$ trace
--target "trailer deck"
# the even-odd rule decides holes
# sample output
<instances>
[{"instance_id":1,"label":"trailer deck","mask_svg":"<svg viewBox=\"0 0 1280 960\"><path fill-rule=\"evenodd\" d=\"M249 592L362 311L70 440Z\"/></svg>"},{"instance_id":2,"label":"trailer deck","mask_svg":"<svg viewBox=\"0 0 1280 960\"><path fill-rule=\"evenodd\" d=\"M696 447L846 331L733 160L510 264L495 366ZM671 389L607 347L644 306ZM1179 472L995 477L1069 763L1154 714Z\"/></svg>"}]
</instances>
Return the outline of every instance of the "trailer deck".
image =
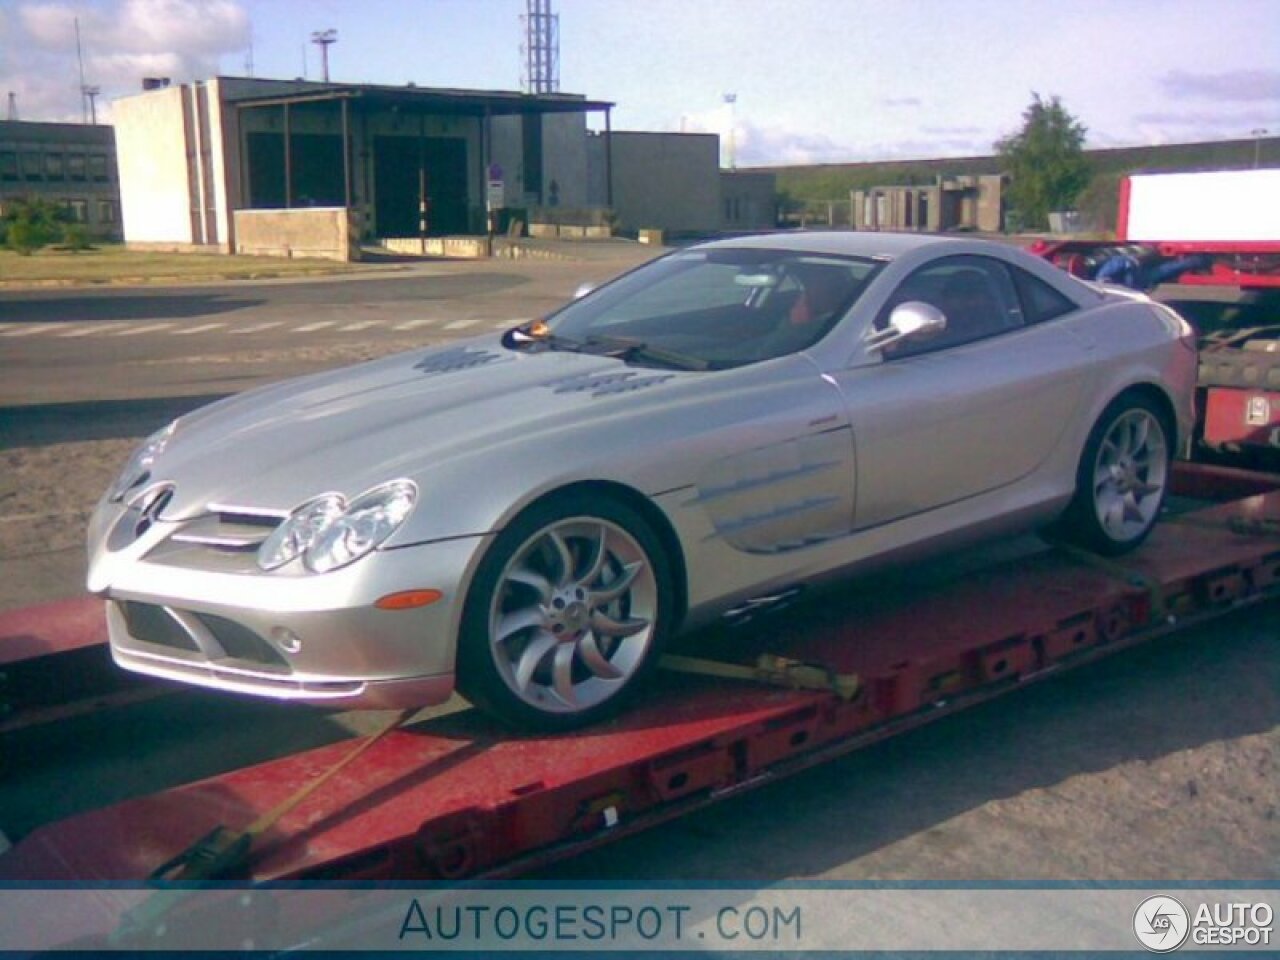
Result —
<instances>
[{"instance_id":1,"label":"trailer deck","mask_svg":"<svg viewBox=\"0 0 1280 960\"><path fill-rule=\"evenodd\" d=\"M642 704L614 722L562 737L513 737L473 711L411 724L393 731L258 837L243 869L224 878L256 883L280 880L444 880L510 876L640 830L1072 667L1280 594L1280 482L1260 474L1180 464L1174 476L1175 509L1141 550L1117 563L1048 547L920 585L904 572L899 590L830 593L751 625L699 636L696 655L749 663L757 652L779 653L861 679L855 698L674 674L660 678ZM216 827L241 831L335 765L352 747L340 742L130 800L39 827L0 857L0 880L12 883L141 881Z\"/></svg>"}]
</instances>

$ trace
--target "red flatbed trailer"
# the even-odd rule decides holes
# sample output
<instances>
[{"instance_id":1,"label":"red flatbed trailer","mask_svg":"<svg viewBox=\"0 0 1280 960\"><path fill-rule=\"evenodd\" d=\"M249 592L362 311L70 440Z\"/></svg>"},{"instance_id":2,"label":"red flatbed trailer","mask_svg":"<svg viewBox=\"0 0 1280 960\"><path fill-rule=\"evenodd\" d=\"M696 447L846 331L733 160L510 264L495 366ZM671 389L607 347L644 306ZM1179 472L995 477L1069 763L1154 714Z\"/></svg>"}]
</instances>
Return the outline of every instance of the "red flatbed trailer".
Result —
<instances>
[{"instance_id":1,"label":"red flatbed trailer","mask_svg":"<svg viewBox=\"0 0 1280 960\"><path fill-rule=\"evenodd\" d=\"M225 879L259 883L283 880L449 880L508 877L635 832L1086 662L1239 608L1280 596L1280 479L1255 473L1179 463L1172 490L1179 503L1208 501L1158 524L1149 545L1118 563L1049 548L904 591L830 595L783 620L768 617L751 629L709 639L713 653L731 645L736 659L766 650L861 677L860 693L850 701L836 695L685 676L663 676L641 704L616 721L565 736L518 737L501 732L473 710L394 729L260 837L243 871ZM240 832L330 768L352 748L346 743L322 747L98 809L38 828L0 857L0 882L21 885L141 881L218 825Z\"/></svg>"}]
</instances>

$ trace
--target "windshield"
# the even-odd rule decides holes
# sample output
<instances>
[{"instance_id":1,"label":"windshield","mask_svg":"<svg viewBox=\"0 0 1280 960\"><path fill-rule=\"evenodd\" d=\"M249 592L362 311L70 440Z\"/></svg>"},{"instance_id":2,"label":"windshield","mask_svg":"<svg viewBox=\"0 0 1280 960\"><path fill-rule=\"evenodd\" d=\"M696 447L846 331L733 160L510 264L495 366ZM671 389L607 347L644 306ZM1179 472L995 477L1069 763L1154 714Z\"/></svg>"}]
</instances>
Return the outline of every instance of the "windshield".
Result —
<instances>
[{"instance_id":1,"label":"windshield","mask_svg":"<svg viewBox=\"0 0 1280 960\"><path fill-rule=\"evenodd\" d=\"M791 251L750 248L714 248L678 253L656 261L563 308L549 319L549 348L583 349L621 357L629 362L694 369L725 369L801 351L820 340L850 308L879 264L870 260Z\"/></svg>"}]
</instances>

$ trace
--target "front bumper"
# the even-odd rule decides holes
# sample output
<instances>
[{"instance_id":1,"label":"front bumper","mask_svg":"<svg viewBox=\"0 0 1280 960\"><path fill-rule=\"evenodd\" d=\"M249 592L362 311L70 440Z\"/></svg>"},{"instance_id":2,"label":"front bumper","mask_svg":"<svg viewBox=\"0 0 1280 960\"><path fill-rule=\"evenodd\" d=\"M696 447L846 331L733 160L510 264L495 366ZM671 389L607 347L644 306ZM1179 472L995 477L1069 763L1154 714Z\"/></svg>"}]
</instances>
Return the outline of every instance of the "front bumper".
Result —
<instances>
[{"instance_id":1,"label":"front bumper","mask_svg":"<svg viewBox=\"0 0 1280 960\"><path fill-rule=\"evenodd\" d=\"M89 589L107 599L108 634L114 662L131 671L222 691L345 708L401 708L442 702L453 692L456 645L466 587L488 537L478 536L378 551L342 569L325 574L286 574L217 568L222 559L212 556L204 567L190 550L175 555L170 539L183 523L156 522L124 547L110 533L134 519L112 504L101 504L90 526ZM376 608L377 599L405 590L439 590L441 600L403 611Z\"/></svg>"}]
</instances>

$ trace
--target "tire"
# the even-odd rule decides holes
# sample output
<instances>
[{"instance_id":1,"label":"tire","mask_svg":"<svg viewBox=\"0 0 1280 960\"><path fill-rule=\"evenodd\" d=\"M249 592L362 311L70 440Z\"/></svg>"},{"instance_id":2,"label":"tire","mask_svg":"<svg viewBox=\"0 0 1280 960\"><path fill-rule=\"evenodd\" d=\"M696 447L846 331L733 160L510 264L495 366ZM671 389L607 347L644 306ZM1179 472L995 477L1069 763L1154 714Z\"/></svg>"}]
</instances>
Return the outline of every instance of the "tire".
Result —
<instances>
[{"instance_id":1,"label":"tire","mask_svg":"<svg viewBox=\"0 0 1280 960\"><path fill-rule=\"evenodd\" d=\"M458 649L458 688L468 699L509 726L521 730L560 731L591 724L619 710L655 666L674 612L670 565L658 537L631 507L598 493L546 500L521 514L495 540L481 562L465 603Z\"/></svg>"},{"instance_id":2,"label":"tire","mask_svg":"<svg viewBox=\"0 0 1280 960\"><path fill-rule=\"evenodd\" d=\"M1077 471L1076 492L1066 511L1049 532L1051 540L1063 541L1113 557L1135 549L1149 536L1163 506L1171 473L1169 427L1162 411L1148 398L1138 394L1121 395L1107 407L1091 431Z\"/></svg>"}]
</instances>

